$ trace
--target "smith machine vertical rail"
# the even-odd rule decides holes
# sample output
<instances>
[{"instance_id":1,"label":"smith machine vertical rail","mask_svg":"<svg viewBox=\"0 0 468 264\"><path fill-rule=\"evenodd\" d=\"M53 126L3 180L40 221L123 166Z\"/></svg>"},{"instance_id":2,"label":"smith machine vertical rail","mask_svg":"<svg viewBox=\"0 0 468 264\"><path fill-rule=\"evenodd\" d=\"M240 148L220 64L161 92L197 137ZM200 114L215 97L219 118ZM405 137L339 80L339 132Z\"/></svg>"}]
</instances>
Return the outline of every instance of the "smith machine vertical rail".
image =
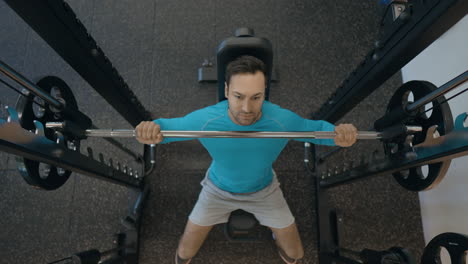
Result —
<instances>
[{"instance_id":1,"label":"smith machine vertical rail","mask_svg":"<svg viewBox=\"0 0 468 264\"><path fill-rule=\"evenodd\" d=\"M144 175L152 170L154 163L154 146L145 146L143 157L132 152L112 138L107 140L144 165L141 173L111 159L105 161L102 153L95 159L91 149L88 149L88 156L82 155L79 150L79 141L87 138L76 134L72 131L94 128L92 120L80 111L71 89L61 79L51 76L44 78L37 83L33 83L0 60L0 72L24 88L15 109L9 108L9 121L0 120L0 150L20 156L20 172L27 182L42 189L51 190L58 188L66 182L72 171L125 186L134 191L135 202L123 223L122 230L118 236L116 248L103 252L92 250L78 253L68 259L78 260L82 263L131 263L138 263L138 239L142 206L148 191L144 184ZM77 17L68 4L61 0L44 0L38 1L16 0L4 0L8 5L34 30L93 88L120 114L133 126L144 120L151 120L151 115L143 106ZM62 123L53 129L44 127L47 122ZM35 133L27 131L35 130Z\"/></svg>"},{"instance_id":2,"label":"smith machine vertical rail","mask_svg":"<svg viewBox=\"0 0 468 264\"><path fill-rule=\"evenodd\" d=\"M457 117L454 128L451 112L443 95L448 91L467 81L468 75L466 71L439 88L426 81L414 81L406 83L398 89L389 102L386 115L375 122L374 126L377 131L395 134L390 140L383 140L385 157L373 157L367 165L366 160L360 160L338 169L323 171L317 171L318 162L324 160L328 154L317 153L314 146L306 143L306 165L312 168L316 181L317 215L319 238L319 264L346 263L352 264L361 263L416 263L413 257L404 249L395 247L385 251L377 251L366 249L360 252L354 252L340 247L339 235L341 216L329 203L327 191L331 187L369 176L392 173L397 182L408 190L420 191L432 188L442 179L450 164L451 159L468 154L468 129L464 125L467 116L464 112ZM386 11L394 11L385 15L382 33L379 40L375 42L375 47L341 85L312 117L316 119L322 119L333 123L337 121L400 69L468 13L468 2L461 0L410 0L408 1L393 1ZM435 263L440 256L440 245L459 245L455 250L448 247L453 260L457 259L461 264L462 255L468 248L467 237L459 234L442 234L427 246L421 264ZM423 132L413 134L403 128L408 125L421 126ZM430 102L434 105L430 117L425 115L424 105ZM423 177L422 165L428 165L428 175ZM415 102L408 101L409 92L413 93ZM310 160L314 166L309 165Z\"/></svg>"}]
</instances>

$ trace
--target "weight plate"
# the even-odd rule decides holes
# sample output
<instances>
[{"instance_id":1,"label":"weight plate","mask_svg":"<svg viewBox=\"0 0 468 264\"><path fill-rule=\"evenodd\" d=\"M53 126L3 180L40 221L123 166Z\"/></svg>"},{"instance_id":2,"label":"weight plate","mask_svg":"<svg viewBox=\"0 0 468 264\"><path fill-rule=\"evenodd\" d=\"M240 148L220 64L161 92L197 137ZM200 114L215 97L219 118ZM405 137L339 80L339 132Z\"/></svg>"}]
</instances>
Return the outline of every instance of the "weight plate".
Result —
<instances>
[{"instance_id":1,"label":"weight plate","mask_svg":"<svg viewBox=\"0 0 468 264\"><path fill-rule=\"evenodd\" d=\"M468 236L462 234L454 233L442 233L431 240L425 248L421 261L421 263L428 264L437 264L442 263L440 256L441 248L442 247L446 248L450 256L451 263L458 264L466 264L466 257L468 250Z\"/></svg>"},{"instance_id":2,"label":"weight plate","mask_svg":"<svg viewBox=\"0 0 468 264\"><path fill-rule=\"evenodd\" d=\"M53 190L58 188L66 182L71 174L70 171L33 160L17 157L17 163L18 169L27 183L36 187L47 190ZM21 126L25 129L35 131L34 119L45 125L48 122L60 122L64 121L63 117L49 105L45 103L42 99L32 95L27 97L21 95L16 104L16 111L18 112ZM57 77L52 76L48 76L41 79L37 84L40 88L65 104L72 109L78 109L76 100L71 90L66 83ZM52 141L79 150L79 140L65 136L50 129L45 128L45 136ZM32 103L34 101L43 106L42 107Z\"/></svg>"},{"instance_id":3,"label":"weight plate","mask_svg":"<svg viewBox=\"0 0 468 264\"><path fill-rule=\"evenodd\" d=\"M412 126L421 126L424 130L420 133L416 133L412 141L413 146L423 142L425 139L427 131L431 126L437 125L437 133L441 136L445 135L453 129L453 118L448 104L444 103L445 97L440 95L433 103L433 108L428 115L423 113L426 109L423 107L413 112L405 119L401 121L403 125ZM399 184L405 188L412 191L418 191L429 190L438 184L444 177L450 165L451 160L447 160L442 162L415 167L392 174ZM399 108L405 109L407 105L423 97L438 88L431 83L426 81L410 81L401 86L392 97L387 107L387 113ZM405 148L405 144L406 136L404 137L396 138L392 141L383 143L386 155L391 155L400 150Z\"/></svg>"}]
</instances>

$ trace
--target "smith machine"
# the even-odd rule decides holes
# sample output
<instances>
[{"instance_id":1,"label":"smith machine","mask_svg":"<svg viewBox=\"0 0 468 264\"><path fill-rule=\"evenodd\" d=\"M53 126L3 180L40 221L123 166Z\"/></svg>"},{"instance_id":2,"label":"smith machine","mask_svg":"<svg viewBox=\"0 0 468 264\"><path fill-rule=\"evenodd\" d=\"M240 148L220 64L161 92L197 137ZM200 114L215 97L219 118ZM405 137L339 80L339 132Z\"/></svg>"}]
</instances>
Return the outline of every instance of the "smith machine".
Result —
<instances>
[{"instance_id":1,"label":"smith machine","mask_svg":"<svg viewBox=\"0 0 468 264\"><path fill-rule=\"evenodd\" d=\"M134 137L134 130L101 130L94 126L91 119L80 111L72 91L63 80L49 75L35 84L0 60L0 72L20 85L23 89L14 109L8 107L9 121L0 120L0 150L20 156L18 170L29 184L47 190L57 189L65 183L72 171L125 186L135 191L134 205L124 220L116 248L103 252L94 249L78 253L63 260L72 260L76 263L138 263L138 239L142 206L148 191L144 184L144 176L151 173L155 165L155 146L145 146L143 157L126 148L112 137ZM466 71L439 88L426 81L412 81L401 86L391 98L385 115L374 123L375 131L360 132L361 139L380 139L384 146L385 156L351 163L341 169L318 171L317 165L335 152L319 153L309 143L305 144L305 164L316 180L320 264L345 263L417 263L405 248L394 247L383 251L367 249L357 252L341 248L339 242L339 224L341 217L329 204L327 190L335 186L373 175L392 174L401 186L412 191L422 191L435 187L444 176L452 158L468 155L468 130L464 125L468 113L460 114L453 123L451 111L443 94L466 82L468 75ZM461 0L412 0L391 2L382 21L382 33L374 48L317 112L313 114L313 118L336 122L362 100L463 17L468 12L468 2ZM66 2L58 0L28 1L24 0L4 0L24 20L77 72L133 126L144 120L151 120L150 116ZM239 54L252 54L266 60L271 74L272 56L262 48L271 44L253 36L253 32L247 29L239 29L234 37L221 44L218 50L218 73L207 62L199 70L199 82L223 82L222 66ZM468 237L462 234L444 233L433 239L425 249L421 263L439 263L441 247L446 247L454 263L463 263L468 246ZM99 155L96 160L90 148L87 156L79 153L80 141L92 136L103 137L142 164L141 172ZM243 137L330 138L334 134L313 132L306 134L287 132L278 134L269 132L252 133L209 131L164 131L168 137ZM233 240L248 237L256 223L243 216L236 220L232 220L226 229L227 236ZM433 103L432 114L428 117L424 105ZM428 165L427 177L421 170L422 165ZM407 99L411 92L415 101ZM2 83L14 89L11 85L0 79ZM231 44L238 45L233 50ZM223 100L221 92L218 100Z\"/></svg>"},{"instance_id":2,"label":"smith machine","mask_svg":"<svg viewBox=\"0 0 468 264\"><path fill-rule=\"evenodd\" d=\"M339 185L370 176L391 174L402 187L411 191L423 191L433 188L441 181L450 165L452 158L468 155L468 128L464 124L467 118L467 113L460 114L453 123L452 114L444 94L467 81L468 73L465 71L439 88L427 81L411 81L404 84L394 93L387 106L386 114L374 123L375 130L388 135L382 141L385 153L384 157L373 156L369 159L364 158L344 164L342 168L336 168L319 171L316 166L337 150L326 153L318 153L313 146L306 144L305 164L316 178L317 217L319 237L319 254L320 264L343 263L347 264L370 263L417 263L414 258L405 248L395 247L382 251L367 249L357 252L340 247L340 223L343 219L338 210L330 206L328 190ZM313 116L313 118L336 122L383 83L468 13L468 1L442 0L410 1L394 1L388 5L382 24L381 36L375 43L375 47ZM440 256L441 247L445 247L449 253L453 264L465 263L468 250L468 236L454 233L444 233L437 236L426 246L420 264L441 263ZM422 169L425 164L429 168L426 175ZM424 109L429 103L433 105L432 109ZM409 131L409 127L418 127L418 130ZM429 110L433 110L430 115L426 114ZM409 99L412 93L414 100Z\"/></svg>"}]
</instances>

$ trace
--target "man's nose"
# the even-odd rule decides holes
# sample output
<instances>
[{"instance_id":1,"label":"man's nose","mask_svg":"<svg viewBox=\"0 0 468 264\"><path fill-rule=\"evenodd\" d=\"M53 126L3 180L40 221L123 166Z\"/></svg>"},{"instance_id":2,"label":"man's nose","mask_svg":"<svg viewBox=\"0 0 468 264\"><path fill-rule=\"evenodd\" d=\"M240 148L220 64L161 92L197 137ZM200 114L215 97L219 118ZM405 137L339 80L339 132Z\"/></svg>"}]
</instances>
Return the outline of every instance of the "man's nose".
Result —
<instances>
[{"instance_id":1,"label":"man's nose","mask_svg":"<svg viewBox=\"0 0 468 264\"><path fill-rule=\"evenodd\" d=\"M246 113L250 113L250 112L252 108L250 102L247 100L245 100L242 105L242 111Z\"/></svg>"}]
</instances>

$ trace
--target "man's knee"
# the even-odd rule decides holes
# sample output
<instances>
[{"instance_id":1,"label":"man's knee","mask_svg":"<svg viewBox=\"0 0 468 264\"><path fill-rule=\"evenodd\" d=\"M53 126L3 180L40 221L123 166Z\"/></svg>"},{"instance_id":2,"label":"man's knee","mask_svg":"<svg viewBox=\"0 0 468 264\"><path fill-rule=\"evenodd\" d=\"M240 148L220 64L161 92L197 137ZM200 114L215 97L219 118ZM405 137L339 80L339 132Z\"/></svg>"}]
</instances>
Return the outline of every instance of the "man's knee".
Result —
<instances>
[{"instance_id":1,"label":"man's knee","mask_svg":"<svg viewBox=\"0 0 468 264\"><path fill-rule=\"evenodd\" d=\"M297 246L299 247L293 248L289 248L289 250L284 250L287 255L288 256L293 259L294 259L298 260L303 258L304 254L304 251L302 245Z\"/></svg>"},{"instance_id":2,"label":"man's knee","mask_svg":"<svg viewBox=\"0 0 468 264\"><path fill-rule=\"evenodd\" d=\"M304 255L304 252L303 247L301 243L295 243L294 245L292 244L288 245L288 244L281 246L282 249L288 257L294 259L299 260L297 259L302 259Z\"/></svg>"},{"instance_id":3,"label":"man's knee","mask_svg":"<svg viewBox=\"0 0 468 264\"><path fill-rule=\"evenodd\" d=\"M193 257L197 253L213 226L203 226L195 224L189 220L188 221L181 239L179 243L178 249L177 251L180 257L186 259Z\"/></svg>"},{"instance_id":4,"label":"man's knee","mask_svg":"<svg viewBox=\"0 0 468 264\"><path fill-rule=\"evenodd\" d=\"M300 259L304 257L304 252L301 240L298 231L297 227L295 223L294 223L284 228L271 228L275 235L276 239L276 243L284 252L289 257L295 259Z\"/></svg>"}]
</instances>

